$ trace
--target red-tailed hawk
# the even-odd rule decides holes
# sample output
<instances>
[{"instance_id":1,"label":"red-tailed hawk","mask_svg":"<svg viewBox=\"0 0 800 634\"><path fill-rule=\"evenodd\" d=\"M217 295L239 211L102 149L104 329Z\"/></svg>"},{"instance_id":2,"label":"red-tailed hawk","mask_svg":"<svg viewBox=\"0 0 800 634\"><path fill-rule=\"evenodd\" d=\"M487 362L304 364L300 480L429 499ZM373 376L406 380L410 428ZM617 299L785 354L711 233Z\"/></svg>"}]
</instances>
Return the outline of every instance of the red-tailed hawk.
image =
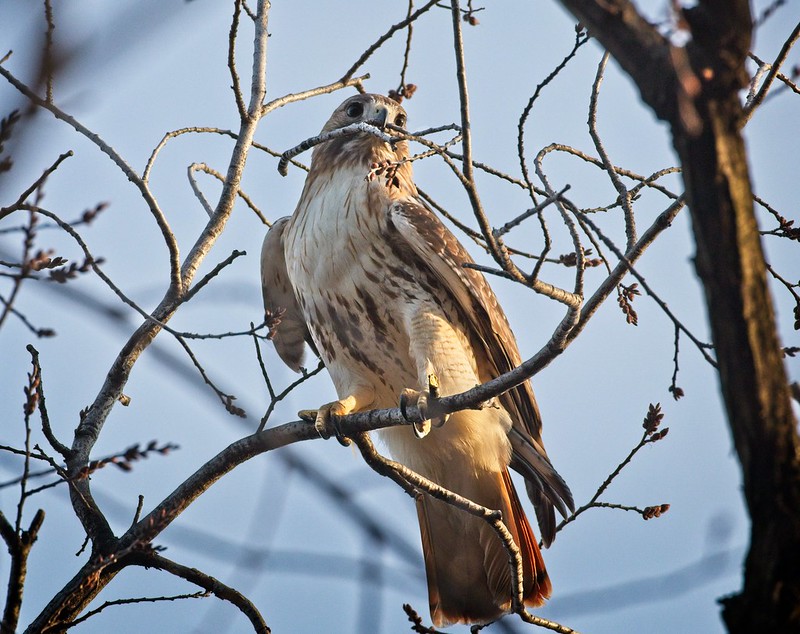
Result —
<instances>
[{"instance_id":1,"label":"red-tailed hawk","mask_svg":"<svg viewBox=\"0 0 800 634\"><path fill-rule=\"evenodd\" d=\"M267 235L262 252L262 283L266 310L283 313L273 341L280 356L296 372L301 366L306 341L318 351L332 378L339 400L319 408L318 423L330 415L397 406L399 395L409 388L427 390L432 375L438 378L440 395L459 393L506 372L521 363L515 338L492 290L479 272L461 265L473 261L455 237L421 201L414 186L406 141L391 145L367 132L333 138L316 146L302 195L293 216L277 221ZM570 490L552 466L542 445L540 416L530 383L526 381L483 409L458 412L422 439L407 425L379 432L395 459L442 486L491 509L500 509L524 561L524 603L537 607L550 595L551 587L539 548L508 473L509 465L525 477L544 542L550 544L555 532L554 505L563 514L574 507ZM511 581L508 556L488 523L424 494L417 503L433 622L438 626L454 623L481 623L494 620L511 609ZM405 127L407 115L399 104L381 95L352 96L334 111L323 133L359 123ZM375 166L389 162L397 171L375 179Z\"/></svg>"}]
</instances>

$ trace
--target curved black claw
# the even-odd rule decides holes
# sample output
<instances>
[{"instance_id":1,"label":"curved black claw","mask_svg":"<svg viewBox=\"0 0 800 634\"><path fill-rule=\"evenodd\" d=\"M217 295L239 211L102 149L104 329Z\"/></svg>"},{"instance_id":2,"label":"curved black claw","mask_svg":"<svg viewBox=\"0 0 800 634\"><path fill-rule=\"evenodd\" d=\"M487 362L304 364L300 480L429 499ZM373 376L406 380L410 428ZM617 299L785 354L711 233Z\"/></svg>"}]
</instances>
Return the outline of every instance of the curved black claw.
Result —
<instances>
[{"instance_id":1,"label":"curved black claw","mask_svg":"<svg viewBox=\"0 0 800 634\"><path fill-rule=\"evenodd\" d=\"M335 416L329 419L332 426L334 430L334 435L339 444L345 447L349 447L351 444L351 440L344 434L342 430L339 422Z\"/></svg>"},{"instance_id":2,"label":"curved black claw","mask_svg":"<svg viewBox=\"0 0 800 634\"><path fill-rule=\"evenodd\" d=\"M401 411L402 416L406 421L410 422L410 418L407 409L410 401L415 401L418 395L416 391L406 388L401 392L399 402L399 407Z\"/></svg>"},{"instance_id":3,"label":"curved black claw","mask_svg":"<svg viewBox=\"0 0 800 634\"><path fill-rule=\"evenodd\" d=\"M412 422L412 429L416 437L421 439L429 433L431 428L431 421L427 419L427 411L429 392L420 392L406 388L402 391L400 397L400 407L402 415L407 421L411 422L407 409L409 403L415 405L425 420L418 422Z\"/></svg>"}]
</instances>

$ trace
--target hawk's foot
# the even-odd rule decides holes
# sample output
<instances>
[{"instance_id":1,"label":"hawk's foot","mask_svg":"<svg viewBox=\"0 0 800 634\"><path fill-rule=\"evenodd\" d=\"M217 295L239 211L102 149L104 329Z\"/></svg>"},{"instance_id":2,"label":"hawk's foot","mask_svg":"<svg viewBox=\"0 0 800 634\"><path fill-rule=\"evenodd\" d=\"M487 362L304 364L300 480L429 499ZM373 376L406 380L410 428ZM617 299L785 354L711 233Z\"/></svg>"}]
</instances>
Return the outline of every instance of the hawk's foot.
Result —
<instances>
[{"instance_id":1,"label":"hawk's foot","mask_svg":"<svg viewBox=\"0 0 800 634\"><path fill-rule=\"evenodd\" d=\"M428 417L428 410L430 405L436 402L439 398L439 381L435 374L428 374L428 391L418 391L408 388L404 389L401 393L400 398L400 408L403 416L408 420L409 418L407 410L410 405L416 406L424 420L421 422L412 423L412 428L415 434L418 438L422 438L430 432L432 426L437 428L442 426L450 415L443 415L431 421Z\"/></svg>"},{"instance_id":2,"label":"hawk's foot","mask_svg":"<svg viewBox=\"0 0 800 634\"><path fill-rule=\"evenodd\" d=\"M349 446L351 442L344 434L338 422L336 417L340 416L344 416L350 413L349 409L342 401L335 401L321 406L318 410L301 410L298 414L303 420L314 421L315 431L324 439L330 438L329 428L333 427L333 432L338 442L344 446Z\"/></svg>"}]
</instances>

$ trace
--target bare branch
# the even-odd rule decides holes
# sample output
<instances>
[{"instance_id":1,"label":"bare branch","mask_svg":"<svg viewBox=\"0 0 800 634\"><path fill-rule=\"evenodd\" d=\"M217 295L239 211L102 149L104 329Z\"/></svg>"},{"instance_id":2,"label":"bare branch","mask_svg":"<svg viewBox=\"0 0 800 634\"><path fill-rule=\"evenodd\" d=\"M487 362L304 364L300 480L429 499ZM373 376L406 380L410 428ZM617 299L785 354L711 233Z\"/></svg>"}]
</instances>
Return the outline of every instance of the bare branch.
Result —
<instances>
[{"instance_id":1,"label":"bare branch","mask_svg":"<svg viewBox=\"0 0 800 634\"><path fill-rule=\"evenodd\" d=\"M178 246L175 238L164 215L146 183L109 144L70 115L66 113L52 103L42 99L0 64L0 74L20 92L38 106L50 112L57 118L72 126L75 130L88 139L110 158L125 175L138 189L160 229L170 255L171 278L171 287L176 293L181 287Z\"/></svg>"},{"instance_id":2,"label":"bare branch","mask_svg":"<svg viewBox=\"0 0 800 634\"><path fill-rule=\"evenodd\" d=\"M69 455L70 451L68 447L61 443L55 436L51 427L46 405L43 382L41 376L41 367L39 361L39 352L30 344L25 347L31 355L34 368L38 379L36 387L36 391L38 399L38 407L41 417L43 433L50 444L54 449L66 459Z\"/></svg>"},{"instance_id":3,"label":"bare branch","mask_svg":"<svg viewBox=\"0 0 800 634\"><path fill-rule=\"evenodd\" d=\"M525 153L524 141L525 137L525 125L535 102L545 87L550 84L577 53L579 48L589 41L589 35L579 24L575 30L575 39L572 49L543 81L539 83L527 103L520 116L517 128L517 155L524 181L523 185L528 190L534 204L536 206L535 190L530 178Z\"/></svg>"},{"instance_id":4,"label":"bare branch","mask_svg":"<svg viewBox=\"0 0 800 634\"><path fill-rule=\"evenodd\" d=\"M640 440L606 478L589 501L574 511L571 515L560 522L556 528L557 533L583 513L592 508L613 508L636 511L645 519L657 516L669 509L669 505L659 505L657 513L654 507L638 508L597 502L611 484L644 446L660 441L667 435L669 428L663 428L659 432L658 428L663 418L660 408L660 404L652 405L648 409L648 413L643 422L644 431Z\"/></svg>"},{"instance_id":5,"label":"bare branch","mask_svg":"<svg viewBox=\"0 0 800 634\"><path fill-rule=\"evenodd\" d=\"M394 25L364 52L360 58L345 72L340 81L343 82L349 80L362 65L387 41L397 32L403 29L429 10L439 1L437 0L430 0L429 2L402 21Z\"/></svg>"},{"instance_id":6,"label":"bare branch","mask_svg":"<svg viewBox=\"0 0 800 634\"><path fill-rule=\"evenodd\" d=\"M242 122L247 118L247 113L242 94L239 76L236 69L235 56L235 45L238 32L240 12L242 4L241 0L234 0L234 11L229 34L228 57L228 66L232 81L232 88L237 108Z\"/></svg>"},{"instance_id":7,"label":"bare branch","mask_svg":"<svg viewBox=\"0 0 800 634\"><path fill-rule=\"evenodd\" d=\"M29 554L44 520L45 514L40 508L36 513L27 530L23 531L16 530L0 510L0 535L6 543L11 560L10 564L5 606L0 624L0 632L15 632L17 628L27 573L27 563Z\"/></svg>"},{"instance_id":8,"label":"bare branch","mask_svg":"<svg viewBox=\"0 0 800 634\"><path fill-rule=\"evenodd\" d=\"M571 185L565 185L560 191L548 196L545 200L538 204L533 208L528 210L514 219L508 222L498 229L493 230L494 237L500 237L518 225L526 219L540 212L549 205L558 200L570 189Z\"/></svg>"},{"instance_id":9,"label":"bare branch","mask_svg":"<svg viewBox=\"0 0 800 634\"><path fill-rule=\"evenodd\" d=\"M328 94L344 88L354 86L359 89L361 89L362 82L369 78L370 74L365 74L359 77L344 79L333 83L297 93L292 93L271 101L263 106L261 113L263 116L279 108L289 104L324 94Z\"/></svg>"},{"instance_id":10,"label":"bare branch","mask_svg":"<svg viewBox=\"0 0 800 634\"><path fill-rule=\"evenodd\" d=\"M349 125L342 128L331 130L305 140L296 146L283 152L278 167L278 171L282 176L286 176L288 172L288 166L289 160L315 146L330 140L359 133L368 133L391 145L401 139L395 135L388 134L382 130L368 123L361 122Z\"/></svg>"},{"instance_id":11,"label":"bare branch","mask_svg":"<svg viewBox=\"0 0 800 634\"><path fill-rule=\"evenodd\" d=\"M43 174L19 196L16 202L6 207L0 208L0 220L17 210L21 209L23 204L31 194L41 187L47 179L60 165L65 159L74 156L72 149L59 156L53 164L43 172Z\"/></svg>"},{"instance_id":12,"label":"bare branch","mask_svg":"<svg viewBox=\"0 0 800 634\"><path fill-rule=\"evenodd\" d=\"M718 363L708 354L708 350L711 346L698 340L692 332L688 330L678 318L674 314L667 304L658 295L647 282L641 274L639 274L627 257L616 246L612 241L607 238L595 223L584 214L580 214L581 220L589 226L595 233L619 259L620 264L626 265L629 271L638 281L649 295L679 330L683 332L695 345L708 363L716 368Z\"/></svg>"},{"instance_id":13,"label":"bare branch","mask_svg":"<svg viewBox=\"0 0 800 634\"><path fill-rule=\"evenodd\" d=\"M602 82L604 71L610 55L606 50L599 64L595 80L592 89L588 122L590 134L605 169L618 193L620 202L623 208L627 239L626 250L630 249L637 240L634 214L632 206L632 194L623 184L614 168L597 131L597 106L600 86Z\"/></svg>"},{"instance_id":14,"label":"bare branch","mask_svg":"<svg viewBox=\"0 0 800 634\"><path fill-rule=\"evenodd\" d=\"M775 61L771 64L769 73L763 82L758 92L745 106L741 124L742 127L748 122L756 108L762 104L780 68L785 61L791 49L800 37L800 22L794 28L782 47Z\"/></svg>"},{"instance_id":15,"label":"bare branch","mask_svg":"<svg viewBox=\"0 0 800 634\"><path fill-rule=\"evenodd\" d=\"M215 578L200 571L180 564L151 551L146 553L136 554L132 559L131 563L148 568L153 567L179 577L203 588L206 594L212 594L221 600L231 603L249 620L255 632L259 634L269 634L270 630L260 613L254 604L242 594L233 588L224 584Z\"/></svg>"}]
</instances>

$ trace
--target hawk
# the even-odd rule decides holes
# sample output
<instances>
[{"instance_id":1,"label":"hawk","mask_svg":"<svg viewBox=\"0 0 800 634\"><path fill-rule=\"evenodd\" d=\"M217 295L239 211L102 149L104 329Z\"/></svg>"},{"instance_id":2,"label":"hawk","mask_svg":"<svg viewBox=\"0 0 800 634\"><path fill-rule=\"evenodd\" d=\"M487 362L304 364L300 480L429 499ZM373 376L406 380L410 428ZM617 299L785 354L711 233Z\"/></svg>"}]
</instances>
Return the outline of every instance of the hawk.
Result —
<instances>
[{"instance_id":1,"label":"hawk","mask_svg":"<svg viewBox=\"0 0 800 634\"><path fill-rule=\"evenodd\" d=\"M366 131L327 140L315 147L301 198L293 215L276 221L264 239L261 260L265 310L281 317L273 339L278 354L291 369L300 371L306 342L321 356L338 394L338 400L318 408L318 426L334 415L395 406L399 395L416 397L423 408L432 381L438 380L440 396L462 392L517 367L521 360L515 338L492 290L481 273L462 265L473 261L456 238L420 199L413 181L407 142L388 143ZM523 593L526 605L539 606L550 596L551 586L537 542L508 473L509 465L524 476L544 543L549 545L555 535L555 507L563 515L575 507L568 487L552 466L542 444L540 414L528 380L481 409L456 412L422 438L407 424L378 432L395 459L434 482L481 505L502 511L503 519L521 552L523 563ZM424 493L417 502L432 619L437 627L455 623L486 623L512 609L512 585L508 557L498 537L487 523ZM377 94L358 94L339 105L323 128L325 133L357 123L406 128L406 113L397 102Z\"/></svg>"}]
</instances>

